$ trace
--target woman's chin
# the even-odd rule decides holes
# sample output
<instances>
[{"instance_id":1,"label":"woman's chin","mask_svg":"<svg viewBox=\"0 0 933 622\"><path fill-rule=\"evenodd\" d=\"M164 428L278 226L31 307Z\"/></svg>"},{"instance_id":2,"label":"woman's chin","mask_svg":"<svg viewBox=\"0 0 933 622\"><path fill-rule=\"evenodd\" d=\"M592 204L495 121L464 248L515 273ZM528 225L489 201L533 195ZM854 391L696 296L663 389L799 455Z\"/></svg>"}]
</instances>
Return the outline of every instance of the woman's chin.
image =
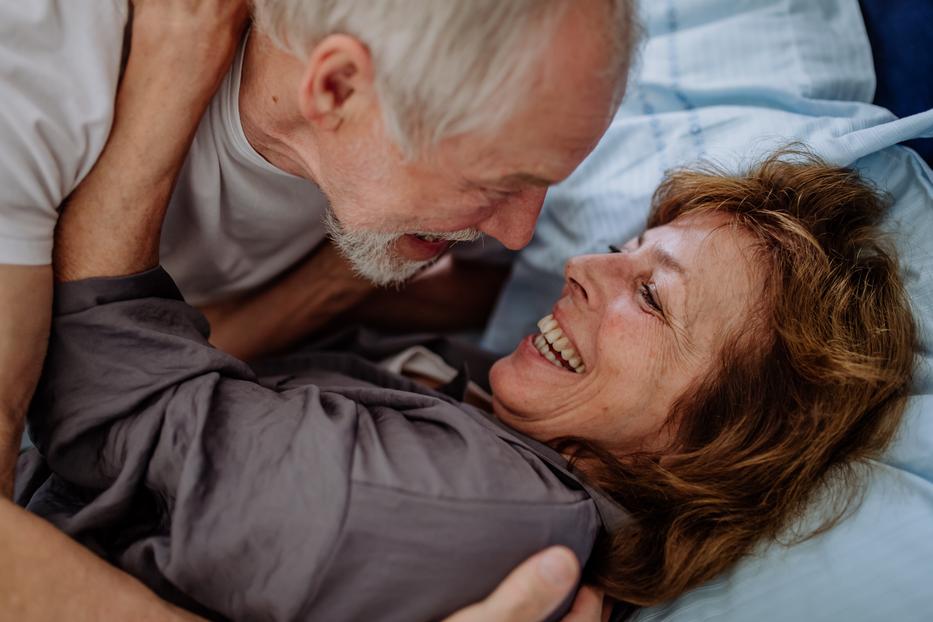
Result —
<instances>
[{"instance_id":1,"label":"woman's chin","mask_svg":"<svg viewBox=\"0 0 933 622\"><path fill-rule=\"evenodd\" d=\"M489 376L489 381L493 396L494 402L498 400L498 395L508 395L510 386L509 380L510 376L514 376L511 359L514 355L514 352L496 361L490 369Z\"/></svg>"},{"instance_id":2,"label":"woman's chin","mask_svg":"<svg viewBox=\"0 0 933 622\"><path fill-rule=\"evenodd\" d=\"M536 412L538 406L546 406L550 395L557 386L565 385L568 380L573 380L575 375L555 366L543 357L533 344L533 337L529 336L509 355L497 361L490 370L490 381L497 417L504 418L500 411L511 419L520 420L532 420L528 413Z\"/></svg>"},{"instance_id":3,"label":"woman's chin","mask_svg":"<svg viewBox=\"0 0 933 622\"><path fill-rule=\"evenodd\" d=\"M521 366L517 364L515 351L511 354L498 360L490 369L489 380L493 398L493 408L495 415L501 419L514 417L515 403L521 403L526 396L528 388L528 379L526 374L522 373Z\"/></svg>"}]
</instances>

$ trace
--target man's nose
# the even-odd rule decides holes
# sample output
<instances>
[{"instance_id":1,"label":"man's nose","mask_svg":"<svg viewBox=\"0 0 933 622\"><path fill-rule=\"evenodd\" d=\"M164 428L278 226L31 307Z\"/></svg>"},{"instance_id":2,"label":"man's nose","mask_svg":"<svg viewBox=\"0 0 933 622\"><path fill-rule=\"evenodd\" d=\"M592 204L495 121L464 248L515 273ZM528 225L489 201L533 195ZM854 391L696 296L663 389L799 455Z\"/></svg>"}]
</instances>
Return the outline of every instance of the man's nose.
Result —
<instances>
[{"instance_id":1,"label":"man's nose","mask_svg":"<svg viewBox=\"0 0 933 622\"><path fill-rule=\"evenodd\" d=\"M547 190L546 188L535 188L524 192L499 206L495 210L488 218L479 224L478 229L484 233L499 240L502 244L511 250L519 250L525 247L532 238L537 220L540 213Z\"/></svg>"}]
</instances>

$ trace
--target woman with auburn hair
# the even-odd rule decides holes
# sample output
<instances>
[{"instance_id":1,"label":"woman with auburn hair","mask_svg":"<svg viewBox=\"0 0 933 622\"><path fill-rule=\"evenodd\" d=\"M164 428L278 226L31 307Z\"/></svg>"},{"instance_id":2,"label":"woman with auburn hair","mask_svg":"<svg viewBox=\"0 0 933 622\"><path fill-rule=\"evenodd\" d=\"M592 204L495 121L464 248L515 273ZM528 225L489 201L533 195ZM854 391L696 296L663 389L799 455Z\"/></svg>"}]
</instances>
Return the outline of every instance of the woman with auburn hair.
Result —
<instances>
[{"instance_id":1,"label":"woman with auburn hair","mask_svg":"<svg viewBox=\"0 0 933 622\"><path fill-rule=\"evenodd\" d=\"M818 492L827 492L836 505L818 528L797 535L801 540L832 528L858 498L859 466L880 455L897 432L915 366L916 331L894 253L878 227L887 209L882 197L852 170L830 166L802 150L783 150L738 176L712 167L670 173L656 193L647 229L707 216L722 218L722 226L741 230L755 239L751 256L764 276L760 298L745 328L727 338L716 361L677 399L666 423L676 429L671 444L656 451L635 453L620 459L585 439L564 439L560 444L599 486L636 518L601 542L590 561L590 577L618 599L645 606L668 600L725 570L760 543L779 538L804 513Z\"/></svg>"},{"instance_id":2,"label":"woman with auburn hair","mask_svg":"<svg viewBox=\"0 0 933 622\"><path fill-rule=\"evenodd\" d=\"M37 448L21 462L17 499L174 603L214 619L435 620L486 595L521 560L551 544L565 544L585 563L591 579L611 597L635 607L664 601L720 573L760 543L780 537L821 489L835 480L854 483L858 465L884 449L897 427L913 374L915 330L893 254L885 248L879 226L885 202L855 174L799 153L783 152L739 175L691 169L671 174L658 191L645 234L610 253L577 257L567 263L565 291L539 328L501 361L442 339L381 339L357 332L251 366L210 346L205 318L185 302L159 261L159 237L170 187L198 121L193 102L190 116L158 131L162 99L131 63L123 80L114 129L100 161L65 205L55 237L56 303L48 356L28 422Z\"/></svg>"}]
</instances>

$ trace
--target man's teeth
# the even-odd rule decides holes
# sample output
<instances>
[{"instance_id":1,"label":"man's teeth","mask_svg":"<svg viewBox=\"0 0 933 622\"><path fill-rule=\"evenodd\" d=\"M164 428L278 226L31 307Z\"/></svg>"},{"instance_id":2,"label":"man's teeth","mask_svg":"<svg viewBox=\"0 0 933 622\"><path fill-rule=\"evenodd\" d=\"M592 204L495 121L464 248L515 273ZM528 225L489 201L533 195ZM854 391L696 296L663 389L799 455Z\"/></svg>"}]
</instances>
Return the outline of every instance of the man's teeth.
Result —
<instances>
[{"instance_id":1,"label":"man's teeth","mask_svg":"<svg viewBox=\"0 0 933 622\"><path fill-rule=\"evenodd\" d=\"M569 339L565 337L562 330L552 315L548 315L538 322L538 326L541 332L534 340L534 345L544 357L558 367L564 369L569 368L578 373L585 373L586 369L580 356L573 347Z\"/></svg>"}]
</instances>

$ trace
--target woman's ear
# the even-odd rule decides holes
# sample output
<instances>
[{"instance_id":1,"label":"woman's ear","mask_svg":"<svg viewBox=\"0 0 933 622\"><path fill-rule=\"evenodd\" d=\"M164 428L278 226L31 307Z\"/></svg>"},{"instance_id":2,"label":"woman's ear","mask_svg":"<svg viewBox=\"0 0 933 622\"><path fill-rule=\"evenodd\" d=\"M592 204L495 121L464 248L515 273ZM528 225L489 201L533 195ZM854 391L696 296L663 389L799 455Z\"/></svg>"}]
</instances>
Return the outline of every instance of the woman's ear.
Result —
<instances>
[{"instance_id":1,"label":"woman's ear","mask_svg":"<svg viewBox=\"0 0 933 622\"><path fill-rule=\"evenodd\" d=\"M334 34L326 37L317 45L308 61L304 75L300 84L299 103L302 115L317 127L326 130L337 130L345 121L364 116L373 102L374 94L374 69L370 53L366 46L356 38L342 34Z\"/></svg>"}]
</instances>

